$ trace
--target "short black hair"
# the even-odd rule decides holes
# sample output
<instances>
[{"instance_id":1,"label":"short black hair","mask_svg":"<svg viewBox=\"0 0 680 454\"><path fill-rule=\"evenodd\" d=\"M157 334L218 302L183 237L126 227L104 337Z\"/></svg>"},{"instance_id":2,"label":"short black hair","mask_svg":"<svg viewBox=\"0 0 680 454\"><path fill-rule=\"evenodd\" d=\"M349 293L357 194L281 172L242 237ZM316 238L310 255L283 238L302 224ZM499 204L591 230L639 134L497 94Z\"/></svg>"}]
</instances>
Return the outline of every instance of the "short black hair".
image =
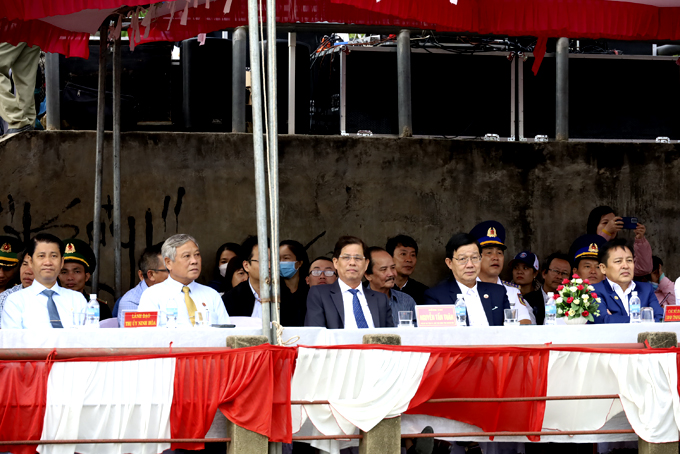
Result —
<instances>
[{"instance_id":1,"label":"short black hair","mask_svg":"<svg viewBox=\"0 0 680 454\"><path fill-rule=\"evenodd\" d=\"M57 244L59 248L60 254L63 258L65 251L65 246L59 238L54 235L47 233L39 233L33 237L30 241L26 250L26 254L31 257L32 257L35 251L36 247L38 243L50 243Z\"/></svg>"},{"instance_id":2,"label":"short black hair","mask_svg":"<svg viewBox=\"0 0 680 454\"><path fill-rule=\"evenodd\" d=\"M225 251L230 251L237 255L237 256L241 256L241 246L236 243L229 242L223 244L217 249L216 253L215 266L218 268L221 255Z\"/></svg>"},{"instance_id":3,"label":"short black hair","mask_svg":"<svg viewBox=\"0 0 680 454\"><path fill-rule=\"evenodd\" d=\"M317 261L321 260L330 262L332 265L332 258L331 258L325 256L321 256L317 257L310 262L310 268L312 264Z\"/></svg>"},{"instance_id":4,"label":"short black hair","mask_svg":"<svg viewBox=\"0 0 680 454\"><path fill-rule=\"evenodd\" d=\"M400 245L403 247L410 247L414 249L417 257L418 253L418 246L416 241L412 237L405 235L401 234L394 237L388 239L385 248L386 252L393 256L396 248Z\"/></svg>"},{"instance_id":5,"label":"short black hair","mask_svg":"<svg viewBox=\"0 0 680 454\"><path fill-rule=\"evenodd\" d=\"M633 245L623 238L616 238L606 243L599 248L599 252L598 257L599 262L606 265L607 261L612 250L619 249L629 249L634 257L634 250Z\"/></svg>"},{"instance_id":6,"label":"short black hair","mask_svg":"<svg viewBox=\"0 0 680 454\"><path fill-rule=\"evenodd\" d=\"M659 270L660 266L663 266L663 262L661 258L657 256L652 256L653 266L653 267L652 271L656 271Z\"/></svg>"},{"instance_id":7,"label":"short black hair","mask_svg":"<svg viewBox=\"0 0 680 454\"><path fill-rule=\"evenodd\" d=\"M258 246L258 237L255 235L249 235L240 246L242 254L244 261L250 262L253 258L253 251L254 247ZM267 244L269 249L270 243L269 238L267 238Z\"/></svg>"},{"instance_id":8,"label":"short black hair","mask_svg":"<svg viewBox=\"0 0 680 454\"><path fill-rule=\"evenodd\" d=\"M462 232L453 235L449 240L446 245L446 258L453 258L453 254L461 247L472 244L476 245L480 254L481 254L481 247L479 243L476 238L471 235L467 233Z\"/></svg>"},{"instance_id":9,"label":"short black hair","mask_svg":"<svg viewBox=\"0 0 680 454\"><path fill-rule=\"evenodd\" d=\"M294 255L295 255L296 261L300 261L308 265L309 261L307 252L304 246L300 242L290 239L286 240L280 241L280 246L287 246Z\"/></svg>"},{"instance_id":10,"label":"short black hair","mask_svg":"<svg viewBox=\"0 0 680 454\"><path fill-rule=\"evenodd\" d=\"M611 207L607 206L599 206L591 210L587 222L587 226L586 233L591 234L597 234L597 227L601 220L602 216L612 213L616 213Z\"/></svg>"},{"instance_id":11,"label":"short black hair","mask_svg":"<svg viewBox=\"0 0 680 454\"><path fill-rule=\"evenodd\" d=\"M549 255L543 262L541 270L543 274L547 272L551 265L553 260L558 259L566 261L571 267L572 264L568 255L561 252L560 250Z\"/></svg>"},{"instance_id":12,"label":"short black hair","mask_svg":"<svg viewBox=\"0 0 680 454\"><path fill-rule=\"evenodd\" d=\"M156 269L163 261L162 257L159 261L158 255L161 255L162 246L163 242L153 245L146 248L143 252L138 261L138 269L143 272L145 279L147 276L147 271Z\"/></svg>"},{"instance_id":13,"label":"short black hair","mask_svg":"<svg viewBox=\"0 0 680 454\"><path fill-rule=\"evenodd\" d=\"M220 292L225 293L231 291L233 287L231 282L234 274L238 271L243 269L245 272L243 265L243 260L238 256L234 256L228 263L223 281L220 287Z\"/></svg>"},{"instance_id":14,"label":"short black hair","mask_svg":"<svg viewBox=\"0 0 680 454\"><path fill-rule=\"evenodd\" d=\"M365 273L367 275L371 275L373 274L373 270L374 262L372 258L372 254L375 252L384 251L386 252L386 250L378 246L368 247L367 257L369 261L367 269Z\"/></svg>"},{"instance_id":15,"label":"short black hair","mask_svg":"<svg viewBox=\"0 0 680 454\"><path fill-rule=\"evenodd\" d=\"M19 267L21 267L22 263L26 257L26 250L22 250L17 254L17 258Z\"/></svg>"},{"instance_id":16,"label":"short black hair","mask_svg":"<svg viewBox=\"0 0 680 454\"><path fill-rule=\"evenodd\" d=\"M361 246L363 253L364 257L367 257L368 248L364 242L360 238L352 236L341 236L336 243L334 247L333 256L335 258L339 258L343 248L349 245L355 244Z\"/></svg>"}]
</instances>

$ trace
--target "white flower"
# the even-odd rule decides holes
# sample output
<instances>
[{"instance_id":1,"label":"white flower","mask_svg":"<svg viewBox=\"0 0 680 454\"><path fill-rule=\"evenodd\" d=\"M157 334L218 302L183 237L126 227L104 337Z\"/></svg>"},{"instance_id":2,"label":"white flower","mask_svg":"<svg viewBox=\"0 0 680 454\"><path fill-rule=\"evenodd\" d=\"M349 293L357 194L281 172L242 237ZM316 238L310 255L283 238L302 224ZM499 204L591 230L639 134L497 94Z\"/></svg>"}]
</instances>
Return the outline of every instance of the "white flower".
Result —
<instances>
[{"instance_id":1,"label":"white flower","mask_svg":"<svg viewBox=\"0 0 680 454\"><path fill-rule=\"evenodd\" d=\"M601 298L598 297L596 300L598 303L601 303Z\"/></svg>"},{"instance_id":2,"label":"white flower","mask_svg":"<svg viewBox=\"0 0 680 454\"><path fill-rule=\"evenodd\" d=\"M587 302L588 298L589 300L589 295L585 294L581 296L581 299L585 302Z\"/></svg>"},{"instance_id":3,"label":"white flower","mask_svg":"<svg viewBox=\"0 0 680 454\"><path fill-rule=\"evenodd\" d=\"M563 299L562 297L558 297L555 301L556 304L560 304L563 303Z\"/></svg>"},{"instance_id":4,"label":"white flower","mask_svg":"<svg viewBox=\"0 0 680 454\"><path fill-rule=\"evenodd\" d=\"M562 315L564 312L562 309L558 309L558 314Z\"/></svg>"},{"instance_id":5,"label":"white flower","mask_svg":"<svg viewBox=\"0 0 680 454\"><path fill-rule=\"evenodd\" d=\"M589 291L593 291L596 289L591 285L589 285L588 288Z\"/></svg>"},{"instance_id":6,"label":"white flower","mask_svg":"<svg viewBox=\"0 0 680 454\"><path fill-rule=\"evenodd\" d=\"M578 284L582 284L583 282L583 280L581 279L577 279L574 281Z\"/></svg>"},{"instance_id":7,"label":"white flower","mask_svg":"<svg viewBox=\"0 0 680 454\"><path fill-rule=\"evenodd\" d=\"M575 286L571 286L569 290L572 292L576 292L577 291L577 287Z\"/></svg>"},{"instance_id":8,"label":"white flower","mask_svg":"<svg viewBox=\"0 0 680 454\"><path fill-rule=\"evenodd\" d=\"M575 311L572 309L570 309L568 314L570 315L568 316L573 316L575 315Z\"/></svg>"}]
</instances>

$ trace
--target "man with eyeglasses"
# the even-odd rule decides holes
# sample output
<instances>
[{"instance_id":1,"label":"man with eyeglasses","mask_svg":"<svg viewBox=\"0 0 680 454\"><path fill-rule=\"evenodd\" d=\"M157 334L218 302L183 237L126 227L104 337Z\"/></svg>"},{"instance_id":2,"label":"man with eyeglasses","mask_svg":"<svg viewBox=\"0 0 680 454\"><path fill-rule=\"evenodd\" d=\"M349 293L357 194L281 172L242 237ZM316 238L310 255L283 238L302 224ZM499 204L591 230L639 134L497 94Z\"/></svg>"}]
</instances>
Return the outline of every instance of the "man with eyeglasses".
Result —
<instances>
[{"instance_id":1,"label":"man with eyeglasses","mask_svg":"<svg viewBox=\"0 0 680 454\"><path fill-rule=\"evenodd\" d=\"M310 266L310 270L309 274L306 278L306 282L309 287L318 285L333 284L337 279L337 275L331 259L322 256L313 260Z\"/></svg>"},{"instance_id":2,"label":"man with eyeglasses","mask_svg":"<svg viewBox=\"0 0 680 454\"><path fill-rule=\"evenodd\" d=\"M451 277L446 281L430 289L425 292L425 304L438 304L455 305L458 295L462 294L467 308L467 325L472 326L504 326L504 309L510 309L510 304L504 287L500 285L478 281L477 278L480 272L482 259L482 249L479 243L472 235L465 233L459 233L452 236L446 246L446 254L445 263L452 273Z\"/></svg>"},{"instance_id":3,"label":"man with eyeglasses","mask_svg":"<svg viewBox=\"0 0 680 454\"><path fill-rule=\"evenodd\" d=\"M559 252L555 252L547 257L543 263L542 271L542 275L544 282L540 289L529 293L524 296L525 300L534 308L534 311L537 315L537 324L542 325L544 320L544 308L549 292L556 292L557 287L560 285L563 279L571 277L571 265L569 261L569 256ZM563 317L557 320L558 325L563 323Z\"/></svg>"},{"instance_id":4,"label":"man with eyeglasses","mask_svg":"<svg viewBox=\"0 0 680 454\"><path fill-rule=\"evenodd\" d=\"M119 327L124 327L124 311L137 311L142 294L147 288L164 281L168 278L169 273L164 263L161 252L162 242L145 249L138 262L138 276L140 280L139 284L123 295L113 312L116 312Z\"/></svg>"},{"instance_id":5,"label":"man with eyeglasses","mask_svg":"<svg viewBox=\"0 0 680 454\"><path fill-rule=\"evenodd\" d=\"M364 288L361 284L368 265L367 248L364 242L360 238L349 236L344 236L339 239L334 248L333 257L333 263L338 273L338 280L331 285L318 285L310 288L307 300L307 311L305 321L305 326L321 326L330 329L353 329L393 327L394 323L389 302L385 294Z\"/></svg>"},{"instance_id":6,"label":"man with eyeglasses","mask_svg":"<svg viewBox=\"0 0 680 454\"><path fill-rule=\"evenodd\" d=\"M479 281L501 285L505 288L511 307L518 310L517 317L521 324L535 324L534 312L524 300L521 294L520 287L513 283L501 280L499 277L504 267L504 252L507 248L504 243L505 239L505 230L502 224L496 221L491 220L480 223L471 230L470 235L474 237L479 243L482 249L482 260L480 269L480 273L477 279Z\"/></svg>"}]
</instances>

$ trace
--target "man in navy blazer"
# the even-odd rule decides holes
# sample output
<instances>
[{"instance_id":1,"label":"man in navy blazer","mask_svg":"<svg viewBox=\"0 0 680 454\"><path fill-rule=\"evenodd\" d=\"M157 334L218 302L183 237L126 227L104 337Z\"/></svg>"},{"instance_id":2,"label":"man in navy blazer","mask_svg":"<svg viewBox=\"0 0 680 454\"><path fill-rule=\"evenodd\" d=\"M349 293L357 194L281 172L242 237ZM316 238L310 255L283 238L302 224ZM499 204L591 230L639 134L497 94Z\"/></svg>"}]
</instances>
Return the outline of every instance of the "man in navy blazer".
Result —
<instances>
[{"instance_id":1,"label":"man in navy blazer","mask_svg":"<svg viewBox=\"0 0 680 454\"><path fill-rule=\"evenodd\" d=\"M307 298L307 310L304 326L324 326L329 329L351 329L393 327L394 323L387 295L362 287L361 282L368 265L367 248L361 239L349 236L344 236L339 239L334 248L333 260L338 276L338 280L332 284L314 286L310 288Z\"/></svg>"},{"instance_id":2,"label":"man in navy blazer","mask_svg":"<svg viewBox=\"0 0 680 454\"><path fill-rule=\"evenodd\" d=\"M630 323L629 301L633 291L637 292L642 307L653 307L655 321L660 322L663 317L663 310L659 304L652 287L649 283L634 281L634 253L632 247L628 245L625 239L615 239L600 247L598 257L600 270L606 278L593 286L597 295L600 299L599 308L600 315L594 318L594 324L611 323Z\"/></svg>"},{"instance_id":3,"label":"man in navy blazer","mask_svg":"<svg viewBox=\"0 0 680 454\"><path fill-rule=\"evenodd\" d=\"M474 237L465 233L460 233L452 236L446 246L446 264L452 272L452 277L425 292L425 304L455 304L458 295L462 293L466 302L467 312L467 324L471 326L502 326L504 322L504 309L511 309L505 288L501 285L476 281L481 268L481 247Z\"/></svg>"}]
</instances>

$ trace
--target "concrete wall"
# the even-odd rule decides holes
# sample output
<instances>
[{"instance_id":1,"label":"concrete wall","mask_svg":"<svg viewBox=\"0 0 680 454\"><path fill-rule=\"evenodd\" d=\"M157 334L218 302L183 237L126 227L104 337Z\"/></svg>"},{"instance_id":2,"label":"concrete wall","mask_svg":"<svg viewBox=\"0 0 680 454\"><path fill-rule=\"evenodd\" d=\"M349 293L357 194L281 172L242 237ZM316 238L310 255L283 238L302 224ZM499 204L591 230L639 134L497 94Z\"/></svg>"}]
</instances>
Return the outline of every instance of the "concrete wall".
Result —
<instances>
[{"instance_id":1,"label":"concrete wall","mask_svg":"<svg viewBox=\"0 0 680 454\"><path fill-rule=\"evenodd\" d=\"M674 279L680 272L680 220L680 146L665 144L548 143L542 144L439 140L297 136L280 137L281 239L292 238L305 243L326 232L309 250L311 257L330 252L336 239L345 233L360 236L370 245L384 245L386 238L401 232L417 238L421 249L415 277L431 286L447 275L444 261L444 245L452 233L469 230L478 222L492 218L504 223L508 232L506 262L522 249L533 249L541 258L558 249L566 251L574 238L583 233L590 208L603 203L614 207L619 215L638 216L646 226L654 253L665 260L668 275ZM227 241L240 242L246 235L256 233L252 140L246 134L125 133L122 140L122 224L124 288L136 284L134 263L144 247L178 232L189 233L198 239L204 256L204 279L212 275L215 248ZM38 231L49 231L61 237L91 238L93 201L95 132L29 132L0 142L0 222L5 232L27 239ZM107 136L102 218L106 228L102 244L101 280L103 284L113 287L113 249L111 231L111 136Z\"/></svg>"}]
</instances>

